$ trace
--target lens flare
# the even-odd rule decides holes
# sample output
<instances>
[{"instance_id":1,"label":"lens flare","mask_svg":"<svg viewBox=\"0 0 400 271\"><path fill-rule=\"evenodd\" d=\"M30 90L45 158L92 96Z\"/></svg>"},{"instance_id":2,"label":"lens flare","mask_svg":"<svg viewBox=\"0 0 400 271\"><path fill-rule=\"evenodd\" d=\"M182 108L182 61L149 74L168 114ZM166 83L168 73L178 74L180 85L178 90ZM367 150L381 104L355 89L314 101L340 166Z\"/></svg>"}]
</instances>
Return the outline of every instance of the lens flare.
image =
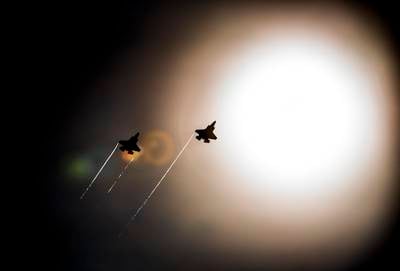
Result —
<instances>
[{"instance_id":1,"label":"lens flare","mask_svg":"<svg viewBox=\"0 0 400 271\"><path fill-rule=\"evenodd\" d=\"M140 152L134 152L133 154L129 154L128 152L125 151L123 153L122 151L120 155L123 160L128 163L133 159L135 161L136 161L142 156L143 150Z\"/></svg>"},{"instance_id":2,"label":"lens flare","mask_svg":"<svg viewBox=\"0 0 400 271\"><path fill-rule=\"evenodd\" d=\"M173 141L171 137L167 132L159 130L155 130L148 133L144 134L142 141L143 149L144 161L147 163L152 164L157 166L161 166L167 164L172 158L174 153L175 147Z\"/></svg>"}]
</instances>

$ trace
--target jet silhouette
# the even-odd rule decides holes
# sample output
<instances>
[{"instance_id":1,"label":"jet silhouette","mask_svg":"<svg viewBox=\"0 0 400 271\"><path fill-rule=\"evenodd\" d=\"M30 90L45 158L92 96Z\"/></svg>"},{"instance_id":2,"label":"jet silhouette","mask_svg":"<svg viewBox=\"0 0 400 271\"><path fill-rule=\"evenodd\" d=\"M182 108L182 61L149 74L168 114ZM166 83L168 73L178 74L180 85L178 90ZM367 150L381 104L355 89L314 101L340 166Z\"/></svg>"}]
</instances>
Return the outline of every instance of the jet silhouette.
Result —
<instances>
[{"instance_id":1,"label":"jet silhouette","mask_svg":"<svg viewBox=\"0 0 400 271\"><path fill-rule=\"evenodd\" d=\"M123 145L119 148L122 152L127 151L128 151L128 154L133 154L133 150L134 151L140 152L141 150L137 144L139 135L139 132L138 132L128 140L120 140L118 144Z\"/></svg>"},{"instance_id":2,"label":"jet silhouette","mask_svg":"<svg viewBox=\"0 0 400 271\"><path fill-rule=\"evenodd\" d=\"M204 129L198 129L194 131L198 134L196 137L196 139L200 141L202 138L204 141L204 143L209 143L210 141L210 139L216 140L217 138L215 134L213 132L215 128L216 121L215 121L210 125L209 125Z\"/></svg>"}]
</instances>

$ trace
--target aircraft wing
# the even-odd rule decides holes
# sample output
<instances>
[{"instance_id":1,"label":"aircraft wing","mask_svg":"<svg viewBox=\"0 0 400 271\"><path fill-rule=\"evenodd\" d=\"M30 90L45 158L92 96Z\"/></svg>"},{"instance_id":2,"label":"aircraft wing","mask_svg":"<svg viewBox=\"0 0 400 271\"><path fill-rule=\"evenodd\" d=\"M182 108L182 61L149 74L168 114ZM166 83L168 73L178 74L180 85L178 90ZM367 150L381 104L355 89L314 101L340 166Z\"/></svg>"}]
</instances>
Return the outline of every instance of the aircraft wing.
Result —
<instances>
[{"instance_id":1,"label":"aircraft wing","mask_svg":"<svg viewBox=\"0 0 400 271\"><path fill-rule=\"evenodd\" d=\"M216 135L213 133L212 132L209 136L210 139L215 139L213 140L217 139Z\"/></svg>"},{"instance_id":2,"label":"aircraft wing","mask_svg":"<svg viewBox=\"0 0 400 271\"><path fill-rule=\"evenodd\" d=\"M134 142L137 143L138 141L138 137L136 136L132 136L129 140L130 142Z\"/></svg>"}]
</instances>

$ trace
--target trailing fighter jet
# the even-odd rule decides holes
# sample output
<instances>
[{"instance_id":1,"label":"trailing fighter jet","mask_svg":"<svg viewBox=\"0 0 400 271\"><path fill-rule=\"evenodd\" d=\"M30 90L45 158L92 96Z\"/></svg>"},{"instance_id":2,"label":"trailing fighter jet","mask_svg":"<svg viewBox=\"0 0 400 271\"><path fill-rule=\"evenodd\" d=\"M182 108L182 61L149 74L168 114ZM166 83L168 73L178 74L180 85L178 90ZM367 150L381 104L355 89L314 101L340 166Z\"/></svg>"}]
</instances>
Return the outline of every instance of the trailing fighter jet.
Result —
<instances>
[{"instance_id":1,"label":"trailing fighter jet","mask_svg":"<svg viewBox=\"0 0 400 271\"><path fill-rule=\"evenodd\" d=\"M215 134L213 132L215 128L216 121L215 121L210 125L209 125L204 129L198 129L194 131L199 135L195 138L200 141L202 138L204 141L204 143L209 143L210 141L210 139L216 140L217 138Z\"/></svg>"},{"instance_id":2,"label":"trailing fighter jet","mask_svg":"<svg viewBox=\"0 0 400 271\"><path fill-rule=\"evenodd\" d=\"M128 140L123 140L119 141L119 144L122 145L120 148L121 151L128 151L129 154L133 154L133 150L134 151L140 152L141 150L137 144L139 135L139 132L138 132Z\"/></svg>"}]
</instances>

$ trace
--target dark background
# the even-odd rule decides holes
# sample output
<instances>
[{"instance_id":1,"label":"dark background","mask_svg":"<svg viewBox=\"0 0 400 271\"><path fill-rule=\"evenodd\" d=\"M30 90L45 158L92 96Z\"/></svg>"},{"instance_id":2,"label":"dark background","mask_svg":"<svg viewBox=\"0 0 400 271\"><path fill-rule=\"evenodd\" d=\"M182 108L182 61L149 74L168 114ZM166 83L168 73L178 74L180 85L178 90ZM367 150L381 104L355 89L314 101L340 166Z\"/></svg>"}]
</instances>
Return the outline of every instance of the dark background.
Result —
<instances>
[{"instance_id":1,"label":"dark background","mask_svg":"<svg viewBox=\"0 0 400 271\"><path fill-rule=\"evenodd\" d=\"M112 63L120 56L133 49L140 50L147 45L146 28L149 21L158 19L161 15L168 17L171 11L185 12L185 8L201 8L204 4L196 4L149 1L118 3L111 1L107 3L85 3L66 1L60 1L44 7L35 16L40 23L30 29L29 45L40 47L35 54L34 66L39 72L38 79L42 80L41 87L34 91L26 89L26 99L32 101L28 108L34 119L25 125L26 129L35 134L30 138L38 143L34 147L41 155L33 161L29 181L20 196L25 196L27 201L16 205L18 210L14 216L13 227L17 229L18 237L13 249L19 256L15 264L30 267L38 267L43 270L128 270L205 269L210 266L220 270L244 269L223 264L223 260L217 260L206 255L198 255L192 259L186 259L187 266L158 256L161 252L157 250L135 251L130 249L129 254L117 245L113 255L107 257L113 260L100 266L95 266L86 260L82 253L92 248L96 251L95 255L100 260L108 250L95 249L104 245L92 239L90 244L85 243L82 234L91 232L81 230L62 217L63 198L59 198L61 186L53 180L59 177L58 166L61 158L56 154L59 148L66 150L75 147L64 143L68 137L67 129L76 116L75 109L81 105L81 100L99 79L112 72ZM350 270L395 270L400 268L399 259L400 232L399 211L396 219L376 246L361 260L352 266ZM388 32L397 51L399 49L400 27L400 18L394 3L364 2L355 4L367 9L377 16ZM263 266L245 267L256 270L266 270Z\"/></svg>"}]
</instances>

